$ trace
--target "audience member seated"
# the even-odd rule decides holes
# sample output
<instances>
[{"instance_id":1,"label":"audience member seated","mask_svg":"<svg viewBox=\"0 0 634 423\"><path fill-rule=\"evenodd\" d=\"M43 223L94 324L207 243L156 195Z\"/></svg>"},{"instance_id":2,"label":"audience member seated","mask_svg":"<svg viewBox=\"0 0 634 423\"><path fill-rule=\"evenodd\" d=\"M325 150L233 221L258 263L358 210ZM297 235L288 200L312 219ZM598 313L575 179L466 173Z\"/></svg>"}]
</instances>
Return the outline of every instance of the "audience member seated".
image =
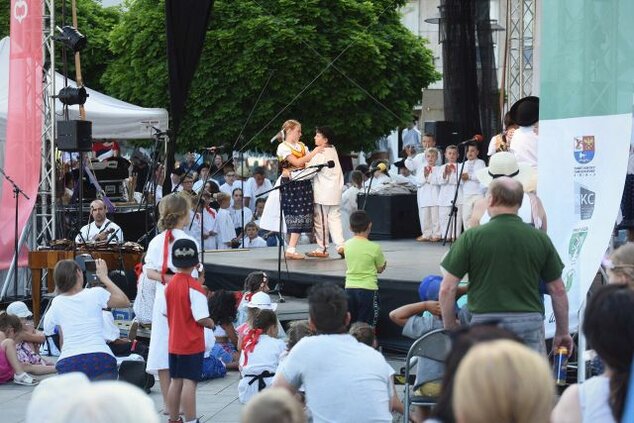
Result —
<instances>
[{"instance_id":1,"label":"audience member seated","mask_svg":"<svg viewBox=\"0 0 634 423\"><path fill-rule=\"evenodd\" d=\"M246 423L306 423L307 421L302 405L286 390L281 388L269 388L255 395L242 410L241 422Z\"/></svg>"},{"instance_id":2,"label":"audience member seated","mask_svg":"<svg viewBox=\"0 0 634 423\"><path fill-rule=\"evenodd\" d=\"M256 394L270 385L276 370L280 361L280 357L286 348L285 342L277 338L278 331L277 326L278 322L274 310L260 310L253 321L253 328L249 330L244 339L240 359L240 369L242 377L238 385L239 399L241 403L246 403Z\"/></svg>"},{"instance_id":3,"label":"audience member seated","mask_svg":"<svg viewBox=\"0 0 634 423\"><path fill-rule=\"evenodd\" d=\"M54 365L43 359L39 353L40 347L46 340L44 333L34 328L32 317L32 313L24 302L20 301L15 301L8 305L6 312L19 318L22 325L22 329L17 337L21 340L16 344L17 357L22 364L26 372L37 375L56 373Z\"/></svg>"},{"instance_id":4,"label":"audience member seated","mask_svg":"<svg viewBox=\"0 0 634 423\"><path fill-rule=\"evenodd\" d=\"M105 288L100 287L84 288L84 276L78 264L72 260L62 260L54 267L54 279L58 295L52 300L51 305L44 318L44 332L51 335L57 327L62 341L61 354L56 364L57 371L61 374L77 371L84 373L92 380L109 379L116 379L118 375L116 361L103 336L103 308L128 307L130 302L126 295L109 279L106 262L101 259L96 259L96 275Z\"/></svg>"},{"instance_id":5,"label":"audience member seated","mask_svg":"<svg viewBox=\"0 0 634 423\"><path fill-rule=\"evenodd\" d=\"M350 320L346 295L342 288L330 283L315 285L308 296L310 323L316 328L317 335L303 338L291 351L288 356L278 367L273 385L286 388L294 394L302 384L305 388L307 406L315 423L335 421L340 422L392 422L392 417L390 412L393 370L380 353L369 347L356 341L346 330Z\"/></svg>"},{"instance_id":6,"label":"audience member seated","mask_svg":"<svg viewBox=\"0 0 634 423\"><path fill-rule=\"evenodd\" d=\"M539 353L515 342L507 340L500 340L478 345L470 350L460 364L456 373L453 396L453 406L457 421L461 423L479 423L502 422L527 423L548 422L555 396L554 382L551 369L545 357Z\"/></svg>"},{"instance_id":7,"label":"audience member seated","mask_svg":"<svg viewBox=\"0 0 634 423\"><path fill-rule=\"evenodd\" d=\"M0 385L12 381L17 384L29 386L37 385L38 381L25 372L24 368L18 359L17 355L15 338L17 338L22 329L22 325L20 321L16 316L10 315L5 312L0 312Z\"/></svg>"},{"instance_id":8,"label":"audience member seated","mask_svg":"<svg viewBox=\"0 0 634 423\"><path fill-rule=\"evenodd\" d=\"M90 205L90 211L93 221L82 227L75 239L75 243L96 243L100 242L105 243L120 243L124 242L123 234L121 228L115 223L106 218L106 206L102 200L94 200Z\"/></svg>"},{"instance_id":9,"label":"audience member seated","mask_svg":"<svg viewBox=\"0 0 634 423\"><path fill-rule=\"evenodd\" d=\"M634 243L628 242L615 250L610 257L611 258L604 263L606 268L610 283L619 284L625 284L634 290Z\"/></svg>"},{"instance_id":10,"label":"audience member seated","mask_svg":"<svg viewBox=\"0 0 634 423\"><path fill-rule=\"evenodd\" d=\"M623 416L626 401L634 351L634 292L626 285L614 284L599 288L590 299L586 309L583 324L583 330L588 342L605 364L605 373L586 380L582 385L574 384L565 391L553 412L551 421L555 423L576 422L624 422Z\"/></svg>"},{"instance_id":11,"label":"audience member seated","mask_svg":"<svg viewBox=\"0 0 634 423\"><path fill-rule=\"evenodd\" d=\"M239 248L262 248L267 247L267 242L262 238L258 234L258 226L252 222L248 222L245 226L245 230L246 236L242 240Z\"/></svg>"},{"instance_id":12,"label":"audience member seated","mask_svg":"<svg viewBox=\"0 0 634 423\"><path fill-rule=\"evenodd\" d=\"M238 311L236 323L238 326L243 324L247 318L247 306L254 294L260 292L264 292L266 293L270 291L268 284L268 275L262 271L256 271L248 274L244 281L244 287L238 307Z\"/></svg>"},{"instance_id":13,"label":"audience member seated","mask_svg":"<svg viewBox=\"0 0 634 423\"><path fill-rule=\"evenodd\" d=\"M73 394L68 396L62 401L58 398L61 403L55 415L47 422L54 423L110 423L114 422L121 423L134 423L138 422L151 423L159 423L159 418L151 398L138 388L128 383L116 381L109 381L90 384L79 389L71 388ZM47 407L51 404L41 404L42 407Z\"/></svg>"},{"instance_id":14,"label":"audience member seated","mask_svg":"<svg viewBox=\"0 0 634 423\"><path fill-rule=\"evenodd\" d=\"M208 302L210 315L216 326L213 332L215 339L215 344L211 351L211 355L222 361L225 365L227 369L234 370L238 369L238 362L239 354L237 349L238 345L238 336L233 322L236 320L237 311L236 306L236 298L232 293L222 290L213 293Z\"/></svg>"},{"instance_id":15,"label":"audience member seated","mask_svg":"<svg viewBox=\"0 0 634 423\"><path fill-rule=\"evenodd\" d=\"M456 419L452 405L456 371L459 365L465 356L473 346L482 343L503 339L510 340L521 343L519 337L509 330L499 327L494 323L489 324L480 324L457 330L452 337L452 347L445 361L445 371L441 385L441 391L437 402L431 412L431 418L426 420L427 423L456 423ZM415 422L420 420L413 419Z\"/></svg>"}]
</instances>

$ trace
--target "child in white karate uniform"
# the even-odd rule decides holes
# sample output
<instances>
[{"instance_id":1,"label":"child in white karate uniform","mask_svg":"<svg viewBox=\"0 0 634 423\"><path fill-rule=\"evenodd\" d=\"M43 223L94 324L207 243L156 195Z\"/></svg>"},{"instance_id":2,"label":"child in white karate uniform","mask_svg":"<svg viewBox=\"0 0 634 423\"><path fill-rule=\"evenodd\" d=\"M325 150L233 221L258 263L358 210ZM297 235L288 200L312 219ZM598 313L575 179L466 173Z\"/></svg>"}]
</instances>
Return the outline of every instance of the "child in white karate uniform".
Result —
<instances>
[{"instance_id":1,"label":"child in white karate uniform","mask_svg":"<svg viewBox=\"0 0 634 423\"><path fill-rule=\"evenodd\" d=\"M216 193L216 199L220 207L216 215L216 223L217 233L216 237L217 241L218 250L226 249L230 249L232 240L234 239L236 235L231 214L229 210L231 202L231 197L225 193Z\"/></svg>"},{"instance_id":2,"label":"child in white karate uniform","mask_svg":"<svg viewBox=\"0 0 634 423\"><path fill-rule=\"evenodd\" d=\"M440 166L436 166L439 152L436 148L428 148L425 152L426 165L420 171L417 198L421 231L421 236L417 238L417 241L429 241L436 242L440 240L442 236L439 215L438 199L439 197L439 188Z\"/></svg>"},{"instance_id":3,"label":"child in white karate uniform","mask_svg":"<svg viewBox=\"0 0 634 423\"><path fill-rule=\"evenodd\" d=\"M438 179L440 186L438 203L439 211L440 228L443 234L445 233L449 219L458 179L459 163L457 162L458 156L458 148L454 145L448 145L445 151L445 155L446 163L440 167L439 177ZM452 226L447 234L447 240L451 242L461 234L462 230L462 186L461 184L456 201L457 213L454 221L456 228L455 234Z\"/></svg>"},{"instance_id":4,"label":"child in white karate uniform","mask_svg":"<svg viewBox=\"0 0 634 423\"><path fill-rule=\"evenodd\" d=\"M284 341L276 338L277 334L277 319L275 311L262 309L255 318L253 328L249 331L244 339L240 360L241 379L238 385L239 401L245 403L260 391L271 385L274 375L279 363L281 354L287 349Z\"/></svg>"},{"instance_id":5,"label":"child in white karate uniform","mask_svg":"<svg viewBox=\"0 0 634 423\"><path fill-rule=\"evenodd\" d=\"M485 161L478 159L479 149L477 142L469 142L466 147L466 160L462 175L463 206L462 213L462 219L465 230L469 229L469 223L475 202L483 197L484 188L479 181L476 175L477 171L486 167Z\"/></svg>"}]
</instances>

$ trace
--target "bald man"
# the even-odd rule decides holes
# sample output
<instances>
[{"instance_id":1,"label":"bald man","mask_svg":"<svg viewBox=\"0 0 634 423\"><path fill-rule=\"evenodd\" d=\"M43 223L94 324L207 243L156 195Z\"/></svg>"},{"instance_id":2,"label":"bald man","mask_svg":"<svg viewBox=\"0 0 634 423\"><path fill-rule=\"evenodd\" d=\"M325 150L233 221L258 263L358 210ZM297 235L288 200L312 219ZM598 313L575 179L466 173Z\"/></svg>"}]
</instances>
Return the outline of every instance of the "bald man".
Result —
<instances>
[{"instance_id":1,"label":"bald man","mask_svg":"<svg viewBox=\"0 0 634 423\"><path fill-rule=\"evenodd\" d=\"M122 231L120 227L106 217L106 208L104 202L100 200L94 200L90 205L90 216L93 221L81 228L80 233L75 237L75 242L81 244L86 243L107 242L111 244L122 243L124 239Z\"/></svg>"},{"instance_id":2,"label":"bald man","mask_svg":"<svg viewBox=\"0 0 634 423\"><path fill-rule=\"evenodd\" d=\"M487 223L468 230L455 242L441 264L447 272L441 284L440 295L441 310L445 329L452 329L456 326L455 313L455 303L458 284L465 274L469 273L468 308L472 315L471 324L494 320L521 337L527 346L545 355L544 322L544 307L540 291L540 280L546 281L546 289L551 298L556 324L556 331L553 341L554 352L560 346L566 346L571 353L573 345L568 326L568 299L561 276L564 265L547 234L524 223L518 214L523 198L523 188L521 183L508 177L500 177L491 182L487 196L488 212L492 219Z\"/></svg>"}]
</instances>

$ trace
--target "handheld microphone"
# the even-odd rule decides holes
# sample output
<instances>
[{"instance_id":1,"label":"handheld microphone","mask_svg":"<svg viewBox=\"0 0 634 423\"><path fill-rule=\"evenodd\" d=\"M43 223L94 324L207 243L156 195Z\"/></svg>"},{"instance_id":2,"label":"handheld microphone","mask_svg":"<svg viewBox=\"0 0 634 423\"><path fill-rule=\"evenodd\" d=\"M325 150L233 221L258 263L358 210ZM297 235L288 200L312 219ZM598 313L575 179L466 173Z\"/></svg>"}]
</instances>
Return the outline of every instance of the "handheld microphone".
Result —
<instances>
[{"instance_id":1,"label":"handheld microphone","mask_svg":"<svg viewBox=\"0 0 634 423\"><path fill-rule=\"evenodd\" d=\"M383 163L379 163L376 167L372 168L370 168L368 172L372 175L375 171L379 170L383 172L384 172L387 170L387 166Z\"/></svg>"},{"instance_id":2,"label":"handheld microphone","mask_svg":"<svg viewBox=\"0 0 634 423\"><path fill-rule=\"evenodd\" d=\"M308 166L305 168L308 169L313 168L321 170L321 169L325 167L330 168L334 168L335 166L335 162L332 160L331 160L327 162L326 163Z\"/></svg>"},{"instance_id":3,"label":"handheld microphone","mask_svg":"<svg viewBox=\"0 0 634 423\"><path fill-rule=\"evenodd\" d=\"M467 143L475 142L479 143L483 142L483 138L482 135L478 134L477 134L472 137L472 138L459 143L459 145L460 145L469 144Z\"/></svg>"},{"instance_id":4,"label":"handheld microphone","mask_svg":"<svg viewBox=\"0 0 634 423\"><path fill-rule=\"evenodd\" d=\"M283 140L283 135L282 131L278 131L269 141L271 144L278 140L278 139L281 133L282 134L282 138Z\"/></svg>"}]
</instances>

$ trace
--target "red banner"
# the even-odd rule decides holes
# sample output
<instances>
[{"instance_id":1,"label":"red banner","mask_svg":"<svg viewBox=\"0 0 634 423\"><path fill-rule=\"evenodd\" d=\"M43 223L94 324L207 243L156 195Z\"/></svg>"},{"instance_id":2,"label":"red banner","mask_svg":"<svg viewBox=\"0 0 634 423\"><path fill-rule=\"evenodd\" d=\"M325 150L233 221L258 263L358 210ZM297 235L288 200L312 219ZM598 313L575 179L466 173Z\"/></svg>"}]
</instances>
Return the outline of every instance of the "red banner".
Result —
<instances>
[{"instance_id":1,"label":"red banner","mask_svg":"<svg viewBox=\"0 0 634 423\"><path fill-rule=\"evenodd\" d=\"M39 184L41 160L42 96L42 0L11 0L10 37L10 60L6 144L4 154L4 170L26 194L31 200L19 197L18 238L22 234L35 203ZM0 269L9 268L13 256L14 248L15 200L13 196L13 187L7 181L3 181L0 208ZM21 256L20 265L26 264Z\"/></svg>"}]
</instances>

